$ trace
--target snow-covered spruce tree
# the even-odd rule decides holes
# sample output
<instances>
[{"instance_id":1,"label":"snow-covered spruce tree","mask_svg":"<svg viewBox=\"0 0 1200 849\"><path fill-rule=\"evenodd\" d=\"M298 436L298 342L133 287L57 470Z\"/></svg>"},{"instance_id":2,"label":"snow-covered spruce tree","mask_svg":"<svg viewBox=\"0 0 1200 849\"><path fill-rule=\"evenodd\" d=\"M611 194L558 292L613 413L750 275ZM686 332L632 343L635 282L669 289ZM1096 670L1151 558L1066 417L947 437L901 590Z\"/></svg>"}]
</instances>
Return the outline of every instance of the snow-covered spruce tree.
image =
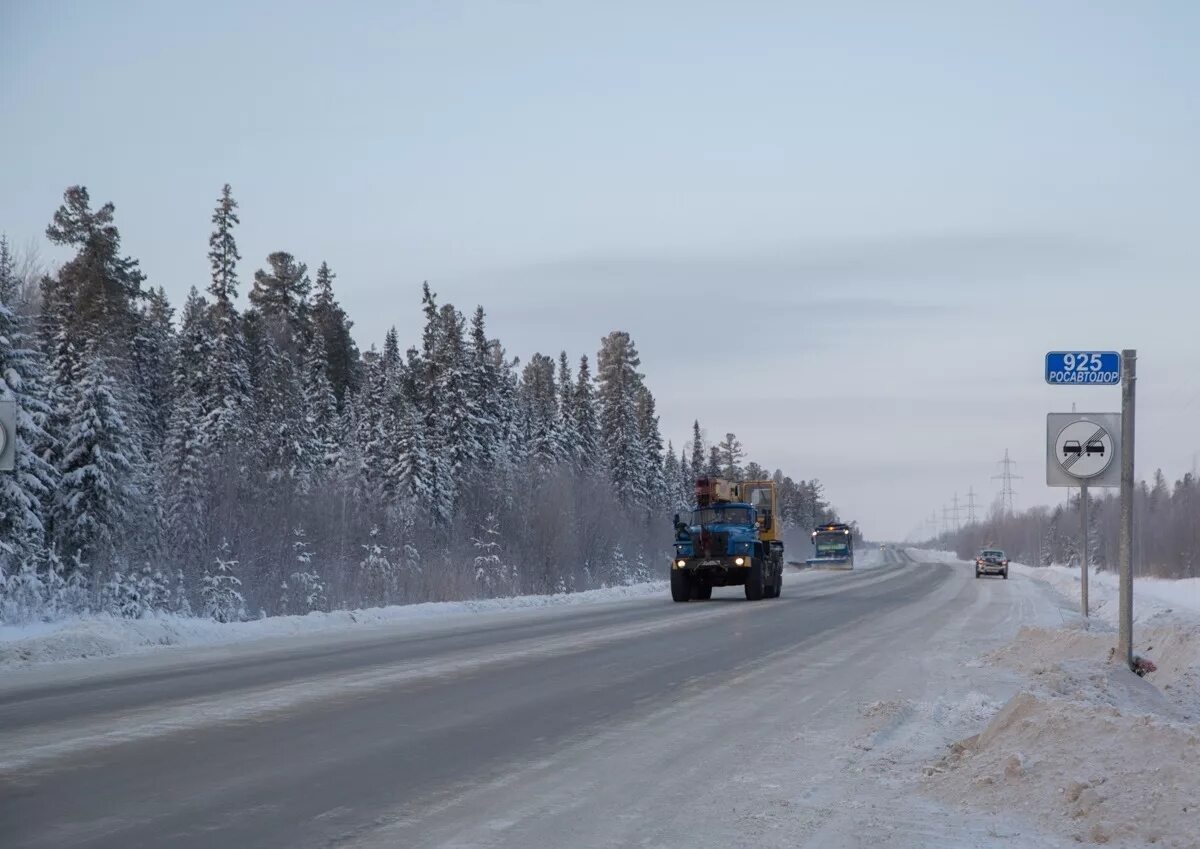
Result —
<instances>
[{"instance_id":1,"label":"snow-covered spruce tree","mask_svg":"<svg viewBox=\"0 0 1200 849\"><path fill-rule=\"evenodd\" d=\"M307 274L307 265L298 262L288 252L274 252L267 257L269 269L255 271L254 283L249 296L250 302L261 315L279 353L297 359L310 333L310 306L308 300L311 284Z\"/></svg>"},{"instance_id":2,"label":"snow-covered spruce tree","mask_svg":"<svg viewBox=\"0 0 1200 849\"><path fill-rule=\"evenodd\" d=\"M476 553L474 557L475 578L485 595L492 596L509 588L510 579L501 555L502 545L498 521L495 514L488 514L481 525L478 535L472 538L471 542Z\"/></svg>"},{"instance_id":3,"label":"snow-covered spruce tree","mask_svg":"<svg viewBox=\"0 0 1200 849\"><path fill-rule=\"evenodd\" d=\"M225 623L245 620L245 601L241 592L242 583L237 574L239 561L231 556L230 548L227 542L223 542L220 547L212 569L206 569L201 584L201 596L204 615L218 622Z\"/></svg>"},{"instance_id":4,"label":"snow-covered spruce tree","mask_svg":"<svg viewBox=\"0 0 1200 849\"><path fill-rule=\"evenodd\" d=\"M196 553L204 550L207 534L210 495L206 480L206 470L213 457L205 429L204 399L210 395L212 372L202 365L210 360L212 351L211 314L207 304L193 286L184 307L173 372L173 402L159 468L163 505L164 539L177 560L199 567L200 559Z\"/></svg>"},{"instance_id":5,"label":"snow-covered spruce tree","mask_svg":"<svg viewBox=\"0 0 1200 849\"><path fill-rule=\"evenodd\" d=\"M337 429L339 422L336 396L328 376L328 364L322 336L315 333L305 354L303 381L303 399L305 428L302 433L304 454L309 457L312 470L318 479L322 479L338 464L341 441Z\"/></svg>"},{"instance_id":6,"label":"snow-covered spruce tree","mask_svg":"<svg viewBox=\"0 0 1200 849\"><path fill-rule=\"evenodd\" d=\"M396 569L383 542L379 527L372 527L369 536L369 541L361 546L363 554L359 567L362 578L360 582L365 590L365 597L362 601L368 604L387 605L393 603L396 586Z\"/></svg>"},{"instance_id":7,"label":"snow-covered spruce tree","mask_svg":"<svg viewBox=\"0 0 1200 849\"><path fill-rule=\"evenodd\" d=\"M138 513L143 493L138 486L141 459L135 435L131 433L119 405L105 359L94 352L87 358L67 425L61 467L61 478L54 500L55 526L61 551L67 555L82 558L102 567L109 565L132 530L129 520Z\"/></svg>"},{"instance_id":8,"label":"snow-covered spruce tree","mask_svg":"<svg viewBox=\"0 0 1200 849\"><path fill-rule=\"evenodd\" d=\"M595 392L591 376L588 358L584 354L580 359L572 404L574 437L577 444L576 459L579 469L586 472L596 468L602 464L599 425L597 414Z\"/></svg>"},{"instance_id":9,"label":"snow-covered spruce tree","mask_svg":"<svg viewBox=\"0 0 1200 849\"><path fill-rule=\"evenodd\" d=\"M580 444L576 424L575 401L575 387L567 353L564 349L559 355L556 388L558 399L558 411L557 428L562 448L563 458L577 468L579 467Z\"/></svg>"},{"instance_id":10,"label":"snow-covered spruce tree","mask_svg":"<svg viewBox=\"0 0 1200 849\"><path fill-rule=\"evenodd\" d=\"M37 453L38 446L48 446L53 439L46 430L51 413L43 363L35 342L27 330L27 321L16 314L8 307L16 295L17 286L12 257L6 239L0 236L0 397L13 398L17 403L17 430L14 441L14 472L0 475L0 573L13 574L25 563L34 563L41 556L46 542L43 507L57 486L57 471Z\"/></svg>"},{"instance_id":11,"label":"snow-covered spruce tree","mask_svg":"<svg viewBox=\"0 0 1200 849\"><path fill-rule=\"evenodd\" d=\"M457 497L458 485L480 455L479 433L475 413L471 405L471 378L463 317L451 304L444 304L439 311L440 330L437 340L434 394L438 397L440 416L438 435L445 459L446 473L455 483L454 490ZM450 506L452 511L456 500Z\"/></svg>"},{"instance_id":12,"label":"snow-covered spruce tree","mask_svg":"<svg viewBox=\"0 0 1200 849\"><path fill-rule=\"evenodd\" d=\"M238 290L237 262L241 259L233 232L240 222L229 184L225 184L212 217L214 229L210 236L208 256L211 268L211 278L208 290L213 299L206 328L207 339L203 351L192 350L191 367L205 372L204 391L198 397L203 422L202 430L205 443L212 457L223 458L243 436L247 425L252 393L248 354L241 321L234 303Z\"/></svg>"},{"instance_id":13,"label":"snow-covered spruce tree","mask_svg":"<svg viewBox=\"0 0 1200 849\"><path fill-rule=\"evenodd\" d=\"M661 511L666 509L670 500L664 472L663 444L653 396L643 384L637 391L637 410L639 442L643 452L643 478L641 486L646 498L645 505L652 511Z\"/></svg>"},{"instance_id":14,"label":"snow-covered spruce tree","mask_svg":"<svg viewBox=\"0 0 1200 849\"><path fill-rule=\"evenodd\" d=\"M693 427L693 434L691 444L691 457L689 467L694 477L701 477L706 474L707 466L703 436L698 420L694 420Z\"/></svg>"},{"instance_id":15,"label":"snow-covered spruce tree","mask_svg":"<svg viewBox=\"0 0 1200 849\"><path fill-rule=\"evenodd\" d=\"M26 561L11 572L0 570L0 622L11 623L22 623L39 619L47 613L47 588L33 561Z\"/></svg>"},{"instance_id":16,"label":"snow-covered spruce tree","mask_svg":"<svg viewBox=\"0 0 1200 849\"><path fill-rule=\"evenodd\" d=\"M494 353L495 343L487 338L484 309L480 305L475 311L471 322L467 380L468 401L473 417L474 440L477 446L476 469L485 476L496 464L504 453L504 424L502 420L501 375Z\"/></svg>"},{"instance_id":17,"label":"snow-covered spruce tree","mask_svg":"<svg viewBox=\"0 0 1200 849\"><path fill-rule=\"evenodd\" d=\"M131 395L136 416L135 423L139 431L139 443L146 458L153 461L160 455L165 440L173 398L174 383L172 365L175 360L176 338L172 323L174 314L162 287L148 290L132 342L130 360Z\"/></svg>"},{"instance_id":18,"label":"snow-covered spruce tree","mask_svg":"<svg viewBox=\"0 0 1200 849\"><path fill-rule=\"evenodd\" d=\"M315 332L320 335L328 355L328 377L340 407L358 384L361 378L359 367L359 351L351 333L352 323L334 296L332 285L336 276L330 269L327 263L322 262L318 269L315 284L315 295L312 308L312 321Z\"/></svg>"},{"instance_id":19,"label":"snow-covered spruce tree","mask_svg":"<svg viewBox=\"0 0 1200 849\"><path fill-rule=\"evenodd\" d=\"M648 505L649 494L646 490L643 462L646 455L639 432L637 410L638 394L643 376L637 371L640 359L628 332L614 331L603 339L597 359L599 389L598 394L601 443L612 483L620 499L628 504Z\"/></svg>"},{"instance_id":20,"label":"snow-covered spruce tree","mask_svg":"<svg viewBox=\"0 0 1200 849\"><path fill-rule=\"evenodd\" d=\"M325 586L321 576L312 568L312 551L307 541L303 527L297 526L293 532L292 550L294 565L293 570L281 587L280 614L304 614L328 608Z\"/></svg>"},{"instance_id":21,"label":"snow-covered spruce tree","mask_svg":"<svg viewBox=\"0 0 1200 849\"><path fill-rule=\"evenodd\" d=\"M520 393L522 416L525 427L525 453L535 466L539 474L544 475L551 469L566 459L565 445L560 429L559 406L554 377L554 361L542 354L535 353L523 370Z\"/></svg>"}]
</instances>

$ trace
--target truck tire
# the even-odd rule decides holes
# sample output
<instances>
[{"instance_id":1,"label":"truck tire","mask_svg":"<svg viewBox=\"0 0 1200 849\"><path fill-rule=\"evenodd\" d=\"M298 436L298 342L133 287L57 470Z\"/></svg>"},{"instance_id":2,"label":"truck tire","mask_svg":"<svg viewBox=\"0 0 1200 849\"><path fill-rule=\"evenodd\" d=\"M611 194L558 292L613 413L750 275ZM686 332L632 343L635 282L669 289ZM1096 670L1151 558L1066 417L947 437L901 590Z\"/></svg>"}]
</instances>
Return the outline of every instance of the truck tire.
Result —
<instances>
[{"instance_id":1,"label":"truck tire","mask_svg":"<svg viewBox=\"0 0 1200 849\"><path fill-rule=\"evenodd\" d=\"M765 594L764 577L764 564L761 558L753 558L747 573L745 585L745 596L747 600L754 601L763 599Z\"/></svg>"},{"instance_id":2,"label":"truck tire","mask_svg":"<svg viewBox=\"0 0 1200 849\"><path fill-rule=\"evenodd\" d=\"M781 597L783 583L782 572L782 565L780 565L776 573L774 591L772 597L777 598Z\"/></svg>"},{"instance_id":3,"label":"truck tire","mask_svg":"<svg viewBox=\"0 0 1200 849\"><path fill-rule=\"evenodd\" d=\"M696 581L693 585L693 599L706 601L711 600L713 588L711 584Z\"/></svg>"},{"instance_id":4,"label":"truck tire","mask_svg":"<svg viewBox=\"0 0 1200 849\"><path fill-rule=\"evenodd\" d=\"M692 582L689 573L684 569L672 569L671 574L671 595L674 602L685 602L691 599L692 592Z\"/></svg>"}]
</instances>

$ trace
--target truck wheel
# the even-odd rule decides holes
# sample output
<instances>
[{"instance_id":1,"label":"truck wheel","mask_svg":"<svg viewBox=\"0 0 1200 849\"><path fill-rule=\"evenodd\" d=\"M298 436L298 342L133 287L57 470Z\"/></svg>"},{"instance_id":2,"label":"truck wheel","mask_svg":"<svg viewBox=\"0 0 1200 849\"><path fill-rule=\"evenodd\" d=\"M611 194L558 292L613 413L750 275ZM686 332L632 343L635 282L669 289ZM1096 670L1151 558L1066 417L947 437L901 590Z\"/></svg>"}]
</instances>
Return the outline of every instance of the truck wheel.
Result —
<instances>
[{"instance_id":1,"label":"truck wheel","mask_svg":"<svg viewBox=\"0 0 1200 849\"><path fill-rule=\"evenodd\" d=\"M782 566L780 566L776 574L775 581L775 588L772 598L778 598L781 596L783 583L782 574Z\"/></svg>"},{"instance_id":2,"label":"truck wheel","mask_svg":"<svg viewBox=\"0 0 1200 849\"><path fill-rule=\"evenodd\" d=\"M693 585L693 598L697 600L711 600L713 588L711 584L696 581Z\"/></svg>"},{"instance_id":3,"label":"truck wheel","mask_svg":"<svg viewBox=\"0 0 1200 849\"><path fill-rule=\"evenodd\" d=\"M686 602L691 598L692 590L692 582L687 571L683 569L672 569L671 576L671 595L674 602Z\"/></svg>"},{"instance_id":4,"label":"truck wheel","mask_svg":"<svg viewBox=\"0 0 1200 849\"><path fill-rule=\"evenodd\" d=\"M754 557L748 570L745 585L745 596L747 600L755 601L763 599L765 593L763 567L763 560Z\"/></svg>"}]
</instances>

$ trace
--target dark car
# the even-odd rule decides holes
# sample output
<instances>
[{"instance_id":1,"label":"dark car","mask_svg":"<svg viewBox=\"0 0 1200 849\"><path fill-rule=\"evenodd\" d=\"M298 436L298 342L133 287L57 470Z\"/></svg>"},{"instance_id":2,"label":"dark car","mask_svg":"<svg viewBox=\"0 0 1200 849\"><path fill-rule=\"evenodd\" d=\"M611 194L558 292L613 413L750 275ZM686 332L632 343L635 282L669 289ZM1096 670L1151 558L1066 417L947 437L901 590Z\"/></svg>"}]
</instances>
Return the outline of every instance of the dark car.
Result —
<instances>
[{"instance_id":1,"label":"dark car","mask_svg":"<svg viewBox=\"0 0 1200 849\"><path fill-rule=\"evenodd\" d=\"M1103 442L1097 439L1088 441L1085 448L1085 452L1087 456L1100 455L1102 458L1105 454L1105 448Z\"/></svg>"},{"instance_id":2,"label":"dark car","mask_svg":"<svg viewBox=\"0 0 1200 849\"><path fill-rule=\"evenodd\" d=\"M977 579L986 574L999 574L1004 579L1008 579L1008 571L1009 561L1004 551L997 549L983 549L977 557L975 567L975 575Z\"/></svg>"},{"instance_id":3,"label":"dark car","mask_svg":"<svg viewBox=\"0 0 1200 849\"><path fill-rule=\"evenodd\" d=\"M1083 450L1080 442L1076 440L1067 440L1062 447L1064 458L1071 455L1080 456L1083 452Z\"/></svg>"}]
</instances>

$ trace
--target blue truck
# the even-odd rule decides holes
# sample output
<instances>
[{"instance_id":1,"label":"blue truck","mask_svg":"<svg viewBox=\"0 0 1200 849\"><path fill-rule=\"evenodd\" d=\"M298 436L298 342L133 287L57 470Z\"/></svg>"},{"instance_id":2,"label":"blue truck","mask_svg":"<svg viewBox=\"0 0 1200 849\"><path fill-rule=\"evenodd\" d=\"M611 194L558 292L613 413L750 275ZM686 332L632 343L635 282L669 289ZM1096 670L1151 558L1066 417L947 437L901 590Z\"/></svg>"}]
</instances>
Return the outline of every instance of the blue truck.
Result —
<instances>
[{"instance_id":1,"label":"blue truck","mask_svg":"<svg viewBox=\"0 0 1200 849\"><path fill-rule=\"evenodd\" d=\"M853 569L854 565L853 539L854 535L852 526L842 523L828 523L816 527L811 534L814 548L814 556L805 562L811 567Z\"/></svg>"},{"instance_id":2,"label":"blue truck","mask_svg":"<svg viewBox=\"0 0 1200 849\"><path fill-rule=\"evenodd\" d=\"M675 549L670 571L672 600L676 602L711 599L713 586L743 585L747 601L779 597L782 589L783 545L776 505L776 489L773 480L731 482L714 478L701 478L696 481L696 504L687 520L675 515Z\"/></svg>"}]
</instances>

